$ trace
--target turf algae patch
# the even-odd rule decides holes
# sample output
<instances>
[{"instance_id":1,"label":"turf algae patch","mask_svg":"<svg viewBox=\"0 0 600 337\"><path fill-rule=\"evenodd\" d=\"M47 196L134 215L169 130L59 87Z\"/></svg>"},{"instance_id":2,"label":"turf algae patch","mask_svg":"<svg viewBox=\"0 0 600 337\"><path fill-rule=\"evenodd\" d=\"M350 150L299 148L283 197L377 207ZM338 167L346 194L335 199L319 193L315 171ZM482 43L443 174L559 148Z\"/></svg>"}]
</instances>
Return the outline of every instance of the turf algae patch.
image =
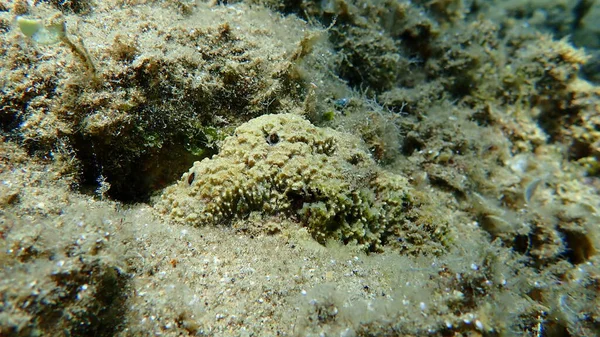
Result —
<instances>
[{"instance_id":1,"label":"turf algae patch","mask_svg":"<svg viewBox=\"0 0 600 337\"><path fill-rule=\"evenodd\" d=\"M19 2L22 6L0 16L0 29L6 25L8 32L0 37L0 76L3 89L0 98L0 127L3 134L25 145L29 153L39 157L56 158L68 152L84 192L95 190L100 195L124 202L146 201L152 193L175 181L181 172L193 163L215 152L218 143L237 126L255 116L283 109L288 112L303 106L307 94L306 79L314 80L315 67L309 65L300 71L300 64L312 57L305 41L317 31L298 19L274 16L264 9L251 9L244 6L211 6L198 4L185 14L168 6L114 6L99 3L84 21L73 13L80 13L76 2L60 2L71 6L57 6L58 1L30 3ZM21 14L20 27L11 23L11 15Z\"/></svg>"},{"instance_id":2,"label":"turf algae patch","mask_svg":"<svg viewBox=\"0 0 600 337\"><path fill-rule=\"evenodd\" d=\"M314 238L323 244L331 238L348 243L355 243L369 250L378 251L391 237L408 240L405 250L414 245L425 247L438 247L446 232L445 224L442 220L434 226L423 226L410 220L419 201L418 193L412 190L405 177L380 170L357 137L329 129L317 128L301 117L293 114L263 115L236 128L235 135L225 140L219 155L196 163L176 184L168 188L157 206L164 213L168 214L177 221L196 225L226 223L235 218L244 218L254 212L270 215L284 215L292 218L307 227ZM411 243L409 238L418 236L419 240Z\"/></svg>"},{"instance_id":3,"label":"turf algae patch","mask_svg":"<svg viewBox=\"0 0 600 337\"><path fill-rule=\"evenodd\" d=\"M124 317L127 310L125 303L130 294L129 289L131 279L121 246L128 238L115 218L117 213L115 205L101 204L92 199L70 192L70 179L62 174L60 166L32 160L15 144L2 138L0 145L0 253L0 336L115 336L125 326Z\"/></svg>"}]
</instances>

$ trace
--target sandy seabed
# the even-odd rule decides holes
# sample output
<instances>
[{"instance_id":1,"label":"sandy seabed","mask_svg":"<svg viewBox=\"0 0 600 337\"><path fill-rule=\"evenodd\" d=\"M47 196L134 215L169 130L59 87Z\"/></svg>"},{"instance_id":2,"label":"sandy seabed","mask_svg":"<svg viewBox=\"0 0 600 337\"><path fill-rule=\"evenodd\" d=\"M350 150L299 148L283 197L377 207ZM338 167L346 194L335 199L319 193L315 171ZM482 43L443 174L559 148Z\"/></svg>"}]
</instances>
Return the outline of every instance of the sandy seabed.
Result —
<instances>
[{"instance_id":1,"label":"sandy seabed","mask_svg":"<svg viewBox=\"0 0 600 337\"><path fill-rule=\"evenodd\" d=\"M591 1L362 0L298 1L261 0L220 3L193 1L56 1L0 1L0 336L600 336L600 236L599 207L600 111L597 69L600 6Z\"/></svg>"}]
</instances>

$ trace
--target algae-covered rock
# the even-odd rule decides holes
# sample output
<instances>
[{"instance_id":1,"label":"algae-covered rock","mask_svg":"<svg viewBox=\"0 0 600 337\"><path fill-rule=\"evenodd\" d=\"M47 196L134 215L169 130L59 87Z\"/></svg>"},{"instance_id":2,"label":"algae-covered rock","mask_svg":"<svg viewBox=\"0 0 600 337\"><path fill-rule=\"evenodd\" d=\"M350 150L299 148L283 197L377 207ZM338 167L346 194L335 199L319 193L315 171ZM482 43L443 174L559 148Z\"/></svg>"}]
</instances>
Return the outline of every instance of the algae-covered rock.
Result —
<instances>
[{"instance_id":1,"label":"algae-covered rock","mask_svg":"<svg viewBox=\"0 0 600 337\"><path fill-rule=\"evenodd\" d=\"M196 163L181 179L177 184L168 188L158 207L178 221L197 225L218 223L257 212L269 215L282 214L292 217L307 227L315 239L322 243L331 238L341 240L345 243L353 242L371 250L378 250L392 231L396 234L405 221L404 216L413 205L410 185L405 177L385 172L379 169L358 138L326 128L317 128L301 117L293 114L264 115L244 124L236 130L235 135L225 140L219 155Z\"/></svg>"},{"instance_id":2,"label":"algae-covered rock","mask_svg":"<svg viewBox=\"0 0 600 337\"><path fill-rule=\"evenodd\" d=\"M241 4L234 6L214 6L199 3L185 10L171 6L122 6L103 2L93 6L93 19L78 21L76 13L86 12L86 2L42 1L37 5L27 6L27 2L19 1L15 29L10 29L13 18L0 8L0 88L0 131L25 144L29 153L48 158L68 153L83 190L94 190L103 182L110 187L105 196L124 202L142 201L177 179L192 163L216 151L215 143L237 126L255 116L274 111L290 111L304 105L310 81L323 86L328 61L311 62L311 50L327 55L326 44L319 40L320 30L295 17L282 17L260 8L249 8Z\"/></svg>"}]
</instances>

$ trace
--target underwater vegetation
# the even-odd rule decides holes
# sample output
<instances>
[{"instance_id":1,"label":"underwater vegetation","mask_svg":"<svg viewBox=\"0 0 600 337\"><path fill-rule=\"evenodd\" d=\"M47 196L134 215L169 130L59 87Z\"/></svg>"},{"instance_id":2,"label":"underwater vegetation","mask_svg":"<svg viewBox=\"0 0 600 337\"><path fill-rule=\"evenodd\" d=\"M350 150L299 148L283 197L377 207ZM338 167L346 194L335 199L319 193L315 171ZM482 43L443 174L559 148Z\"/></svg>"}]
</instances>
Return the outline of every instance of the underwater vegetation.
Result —
<instances>
[{"instance_id":1,"label":"underwater vegetation","mask_svg":"<svg viewBox=\"0 0 600 337\"><path fill-rule=\"evenodd\" d=\"M600 216L600 110L597 71L600 4L593 1L535 0L345 0L301 1L261 0L215 2L172 0L0 0L0 289L0 336L149 336L550 336L554 337L599 336L600 326Z\"/></svg>"}]
</instances>

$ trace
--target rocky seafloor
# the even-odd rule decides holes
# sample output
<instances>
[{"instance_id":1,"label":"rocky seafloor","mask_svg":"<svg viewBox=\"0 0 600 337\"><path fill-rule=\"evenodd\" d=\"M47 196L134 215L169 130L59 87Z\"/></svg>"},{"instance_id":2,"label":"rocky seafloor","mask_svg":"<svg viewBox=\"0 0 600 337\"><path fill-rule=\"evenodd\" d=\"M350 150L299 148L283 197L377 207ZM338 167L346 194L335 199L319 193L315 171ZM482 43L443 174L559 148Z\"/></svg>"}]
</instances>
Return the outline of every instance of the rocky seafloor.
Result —
<instances>
[{"instance_id":1,"label":"rocky seafloor","mask_svg":"<svg viewBox=\"0 0 600 337\"><path fill-rule=\"evenodd\" d=\"M380 0L258 0L214 2L174 0L0 0L0 336L540 336L555 337L600 336L600 91L598 71L600 62L600 5L592 0Z\"/></svg>"}]
</instances>

